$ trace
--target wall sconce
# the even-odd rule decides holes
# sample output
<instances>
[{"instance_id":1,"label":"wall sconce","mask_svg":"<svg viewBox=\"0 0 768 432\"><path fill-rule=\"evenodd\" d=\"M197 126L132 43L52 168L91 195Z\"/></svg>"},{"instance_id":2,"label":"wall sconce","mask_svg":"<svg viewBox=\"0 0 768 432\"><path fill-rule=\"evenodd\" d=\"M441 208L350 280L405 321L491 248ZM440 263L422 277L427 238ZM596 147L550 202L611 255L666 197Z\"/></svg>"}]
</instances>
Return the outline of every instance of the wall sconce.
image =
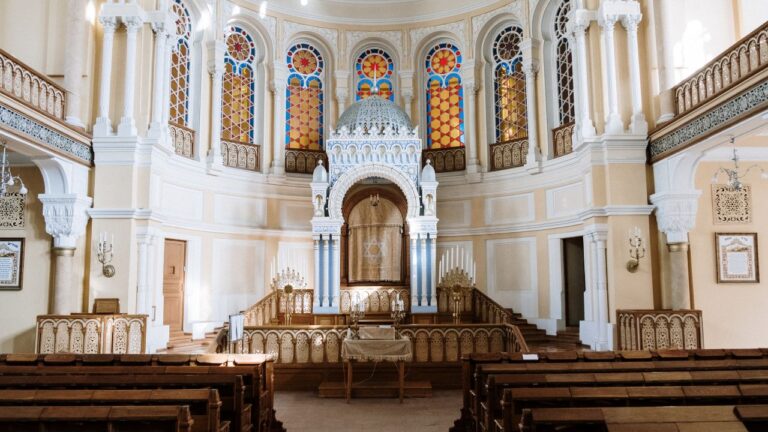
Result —
<instances>
[{"instance_id":1,"label":"wall sconce","mask_svg":"<svg viewBox=\"0 0 768 432\"><path fill-rule=\"evenodd\" d=\"M631 259L626 264L626 269L631 273L635 273L639 266L639 260L645 256L646 251L643 238L641 236L641 230L637 227L635 227L629 231L629 241L630 247L629 254Z\"/></svg>"},{"instance_id":2,"label":"wall sconce","mask_svg":"<svg viewBox=\"0 0 768 432\"><path fill-rule=\"evenodd\" d=\"M113 251L114 235L111 235L111 240L107 241L107 232L101 232L97 250L97 259L102 265L102 273L105 277L110 278L114 276L116 272L116 270L114 266L110 264L113 258Z\"/></svg>"}]
</instances>

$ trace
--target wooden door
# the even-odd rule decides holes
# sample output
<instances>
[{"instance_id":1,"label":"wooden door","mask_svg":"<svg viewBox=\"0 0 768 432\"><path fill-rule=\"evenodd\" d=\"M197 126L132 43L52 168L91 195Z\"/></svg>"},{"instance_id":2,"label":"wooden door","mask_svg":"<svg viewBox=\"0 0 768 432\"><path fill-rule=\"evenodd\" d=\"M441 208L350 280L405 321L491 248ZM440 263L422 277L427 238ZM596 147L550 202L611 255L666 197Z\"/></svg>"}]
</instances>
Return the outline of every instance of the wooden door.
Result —
<instances>
[{"instance_id":1,"label":"wooden door","mask_svg":"<svg viewBox=\"0 0 768 432\"><path fill-rule=\"evenodd\" d=\"M165 239L163 282L164 310L163 320L164 324L169 326L171 333L177 333L182 332L183 320L186 246L186 241Z\"/></svg>"},{"instance_id":2,"label":"wooden door","mask_svg":"<svg viewBox=\"0 0 768 432\"><path fill-rule=\"evenodd\" d=\"M571 327L578 327L581 320L584 320L584 296L585 288L584 255L583 238L581 237L563 239L564 277L565 299L565 310L566 326Z\"/></svg>"}]
</instances>

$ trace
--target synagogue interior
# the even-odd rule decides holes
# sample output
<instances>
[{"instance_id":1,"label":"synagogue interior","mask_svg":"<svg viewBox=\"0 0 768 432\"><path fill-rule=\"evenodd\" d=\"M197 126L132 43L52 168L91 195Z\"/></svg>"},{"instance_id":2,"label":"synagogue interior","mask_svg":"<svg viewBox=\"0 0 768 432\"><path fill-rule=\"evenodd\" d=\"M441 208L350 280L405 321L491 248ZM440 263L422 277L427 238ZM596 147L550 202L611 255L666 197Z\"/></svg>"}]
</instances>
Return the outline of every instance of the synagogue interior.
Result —
<instances>
[{"instance_id":1,"label":"synagogue interior","mask_svg":"<svg viewBox=\"0 0 768 432\"><path fill-rule=\"evenodd\" d=\"M413 431L490 432L545 431L768 431L768 296L767 267L768 211L768 3L764 0L0 0L0 431Z\"/></svg>"}]
</instances>

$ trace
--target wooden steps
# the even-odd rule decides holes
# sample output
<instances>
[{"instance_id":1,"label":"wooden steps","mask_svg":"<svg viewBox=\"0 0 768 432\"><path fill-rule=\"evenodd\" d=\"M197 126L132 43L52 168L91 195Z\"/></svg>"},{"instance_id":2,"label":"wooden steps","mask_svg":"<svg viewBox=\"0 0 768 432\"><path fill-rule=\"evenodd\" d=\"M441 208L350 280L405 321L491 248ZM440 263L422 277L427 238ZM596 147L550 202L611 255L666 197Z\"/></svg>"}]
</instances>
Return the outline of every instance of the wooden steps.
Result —
<instances>
[{"instance_id":1,"label":"wooden steps","mask_svg":"<svg viewBox=\"0 0 768 432\"><path fill-rule=\"evenodd\" d=\"M397 398L399 393L399 389L397 381L368 381L353 385L352 394L352 398ZM432 396L432 387L430 382L426 381L405 381L404 394L406 398L423 398ZM345 398L345 383L338 381L327 381L320 384L318 390L320 398Z\"/></svg>"},{"instance_id":2,"label":"wooden steps","mask_svg":"<svg viewBox=\"0 0 768 432\"><path fill-rule=\"evenodd\" d=\"M215 343L215 338L219 331L223 327L217 327L214 331L206 333L204 339L192 340L192 333L175 332L171 334L166 349L157 350L159 354L163 353L170 354L201 354L207 352L210 344Z\"/></svg>"},{"instance_id":3,"label":"wooden steps","mask_svg":"<svg viewBox=\"0 0 768 432\"><path fill-rule=\"evenodd\" d=\"M588 346L582 344L579 338L579 331L578 327L569 327L564 330L558 332L556 336L547 335L545 331L537 328L534 324L530 324L521 314L515 312L511 309L506 310L512 314L513 318L510 324L516 325L520 330L528 346L531 351L578 351L589 350Z\"/></svg>"}]
</instances>

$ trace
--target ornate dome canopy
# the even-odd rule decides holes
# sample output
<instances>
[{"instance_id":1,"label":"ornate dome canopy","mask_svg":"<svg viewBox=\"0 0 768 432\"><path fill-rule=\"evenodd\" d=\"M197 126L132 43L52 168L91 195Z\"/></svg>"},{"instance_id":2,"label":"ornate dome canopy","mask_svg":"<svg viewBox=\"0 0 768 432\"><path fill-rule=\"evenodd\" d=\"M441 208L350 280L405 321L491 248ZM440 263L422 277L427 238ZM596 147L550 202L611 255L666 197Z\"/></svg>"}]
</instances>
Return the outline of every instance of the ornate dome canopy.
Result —
<instances>
[{"instance_id":1,"label":"ornate dome canopy","mask_svg":"<svg viewBox=\"0 0 768 432\"><path fill-rule=\"evenodd\" d=\"M374 94L367 98L357 102L352 105L341 115L336 129L337 131L344 127L350 132L354 131L359 127L366 133L380 133L389 128L394 132L398 134L407 133L411 133L413 129L411 121L407 114L398 106L391 101Z\"/></svg>"}]
</instances>

